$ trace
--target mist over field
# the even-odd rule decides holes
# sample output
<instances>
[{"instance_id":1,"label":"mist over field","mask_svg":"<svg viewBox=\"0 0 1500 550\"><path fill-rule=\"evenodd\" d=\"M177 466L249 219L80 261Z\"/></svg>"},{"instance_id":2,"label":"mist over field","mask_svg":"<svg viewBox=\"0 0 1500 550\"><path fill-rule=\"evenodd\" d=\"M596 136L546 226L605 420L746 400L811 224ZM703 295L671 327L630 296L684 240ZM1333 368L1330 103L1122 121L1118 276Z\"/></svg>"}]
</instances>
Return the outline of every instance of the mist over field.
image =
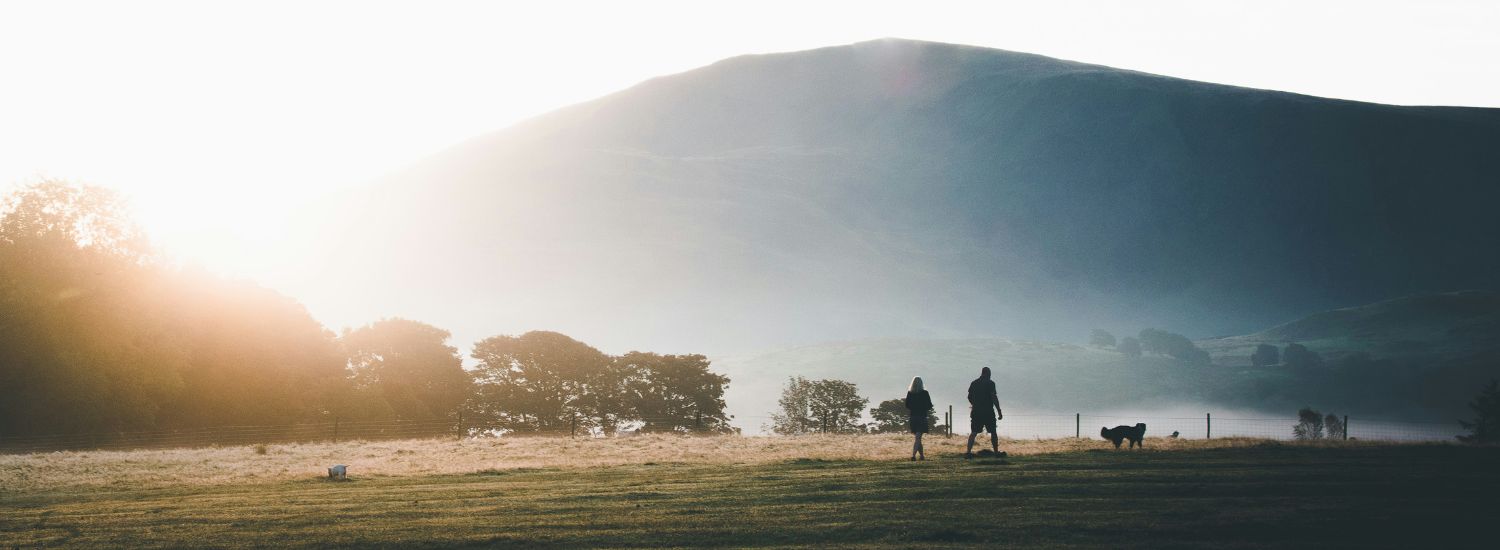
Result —
<instances>
[{"instance_id":1,"label":"mist over field","mask_svg":"<svg viewBox=\"0 0 1500 550\"><path fill-rule=\"evenodd\" d=\"M613 353L637 349L707 353L732 380L727 399L742 428L757 429L789 375L855 380L874 402L897 396L909 377L924 373L939 382L940 401L955 403L980 366L996 367L1009 401L1039 411L1249 408L1282 415L1315 403L1359 413L1445 419L1462 412L1464 397L1496 371L1495 281L1499 281L1500 220L1490 206L1500 195L1500 110L1388 106L1210 84L993 49L891 39L800 52L737 57L561 110L461 144L366 188L332 197L307 215L310 231L338 238L307 242L296 263L319 271L300 295L314 311L397 313L450 327L459 345L493 334L555 329ZM1469 290L1454 307L1408 308L1382 317L1386 328L1427 323L1423 334L1367 333L1365 326L1335 325L1324 336L1262 332L1328 311ZM1083 345L1094 327L1125 337L1150 327L1188 336L1210 354L1215 367L1186 367L1158 353L1134 360ZM1247 368L1254 345L1297 343L1328 357L1324 371Z\"/></svg>"},{"instance_id":2,"label":"mist over field","mask_svg":"<svg viewBox=\"0 0 1500 550\"><path fill-rule=\"evenodd\" d=\"M300 215L299 240L280 251L288 278L265 290L191 273L119 276L144 285L108 309L96 301L70 302L84 317L114 314L97 346L84 348L124 370L101 380L61 341L53 351L15 347L16 364L48 360L76 369L14 376L84 402L89 391L129 405L129 416L92 406L68 428L194 426L339 418L448 420L462 407L492 407L534 393L535 379L506 372L507 360L562 353L575 375L613 364L635 373L635 399L644 400L656 370L691 369L695 388L727 388L709 423L762 432L789 378L853 381L870 407L902 396L911 376L927 378L938 406L964 416L966 383L990 366L1017 428L1025 416L1177 417L1220 411L1284 417L1305 406L1373 419L1454 420L1479 385L1500 373L1500 255L1500 221L1491 208L1500 192L1500 109L1388 106L1197 82L1002 50L888 38L800 52L735 57L562 109L465 142L369 185L326 196ZM58 258L77 273L17 263L16 275L38 283L31 312L47 310L47 292L66 298L112 292L87 276L94 260ZM602 384L580 374L536 403L550 412L498 421L501 429L572 430L570 384ZM403 367L401 389L376 390L391 339L417 341L433 364ZM56 201L82 193L56 188L35 195L7 222L9 235L30 240ZM56 399L35 392L6 405L41 418ZM262 377L270 400L222 383L226 377ZM667 412L671 429L703 429L703 420L678 407ZM520 387L481 396L469 395L470 383ZM617 430L615 413L600 413L586 428ZM133 243L124 264L141 264L154 253ZM1046 418L1030 429L1051 433L1067 422ZM109 219L81 212L78 225ZM56 335L74 325L56 316Z\"/></svg>"},{"instance_id":3,"label":"mist over field","mask_svg":"<svg viewBox=\"0 0 1500 550\"><path fill-rule=\"evenodd\" d=\"M768 411L774 410L781 387L790 376L843 378L858 382L874 402L902 397L911 376L923 376L938 408L952 405L961 425L967 410L965 391L982 367L992 367L1002 400L1013 412L1038 415L1096 415L1122 418L1198 418L1211 411L1222 418L1288 417L1300 407L1311 406L1372 419L1450 420L1467 414L1465 396L1495 375L1500 358L1500 293L1476 291L1420 295L1321 313L1251 334L1198 340L1194 346L1204 351L1202 360L1186 360L1159 353L1132 357L1113 346L1000 339L866 339L796 347L769 353L722 358L716 365L734 380L725 396L743 428L755 431ZM1280 361L1257 365L1252 358L1258 346L1284 347L1289 344L1303 345L1316 354L1318 364L1306 365ZM1014 422L1024 431L1036 429L1049 433L1072 421L1047 420Z\"/></svg>"},{"instance_id":4,"label":"mist over field","mask_svg":"<svg viewBox=\"0 0 1500 550\"><path fill-rule=\"evenodd\" d=\"M0 180L27 166L58 167L0 191L0 547L532 548L831 547L1216 548L1492 546L1500 483L1500 108L1423 106L1404 97L1492 107L1500 8L1469 3L1219 6L1202 3L841 3L189 3L0 4L0 72L18 83L0 87ZM898 30L1118 64L1120 68L977 46L892 38L854 42ZM1389 105L1167 77L1133 69L1409 105Z\"/></svg>"}]
</instances>

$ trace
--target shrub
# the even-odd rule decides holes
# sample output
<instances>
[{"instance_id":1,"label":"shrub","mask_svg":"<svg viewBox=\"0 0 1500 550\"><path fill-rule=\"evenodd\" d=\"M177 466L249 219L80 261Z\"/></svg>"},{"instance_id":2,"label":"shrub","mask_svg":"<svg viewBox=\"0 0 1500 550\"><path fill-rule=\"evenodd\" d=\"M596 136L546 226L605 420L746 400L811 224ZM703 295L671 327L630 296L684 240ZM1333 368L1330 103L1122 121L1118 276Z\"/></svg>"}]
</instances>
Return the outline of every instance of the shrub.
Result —
<instances>
[{"instance_id":1,"label":"shrub","mask_svg":"<svg viewBox=\"0 0 1500 550\"><path fill-rule=\"evenodd\" d=\"M1460 421L1460 426L1471 431L1469 435L1456 437L1462 442L1479 444L1500 442L1500 384L1495 380L1491 380L1480 393L1469 405L1476 415L1472 422Z\"/></svg>"},{"instance_id":2,"label":"shrub","mask_svg":"<svg viewBox=\"0 0 1500 550\"><path fill-rule=\"evenodd\" d=\"M1319 440L1324 438L1324 427L1325 419L1319 412L1308 407L1305 407L1298 411L1299 421L1293 428L1294 435L1297 440Z\"/></svg>"},{"instance_id":3,"label":"shrub","mask_svg":"<svg viewBox=\"0 0 1500 550\"><path fill-rule=\"evenodd\" d=\"M1326 436L1330 439L1347 439L1346 427L1341 417L1331 413L1324 417L1324 424Z\"/></svg>"}]
</instances>

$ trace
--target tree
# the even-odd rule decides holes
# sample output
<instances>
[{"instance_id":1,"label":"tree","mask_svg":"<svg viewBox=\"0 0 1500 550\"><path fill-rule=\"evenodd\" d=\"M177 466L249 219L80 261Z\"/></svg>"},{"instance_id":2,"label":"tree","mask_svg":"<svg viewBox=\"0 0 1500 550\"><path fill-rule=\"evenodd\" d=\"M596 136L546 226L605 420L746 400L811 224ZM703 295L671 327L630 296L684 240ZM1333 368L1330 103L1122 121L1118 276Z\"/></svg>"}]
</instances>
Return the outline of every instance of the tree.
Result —
<instances>
[{"instance_id":1,"label":"tree","mask_svg":"<svg viewBox=\"0 0 1500 550\"><path fill-rule=\"evenodd\" d=\"M868 403L868 399L859 396L855 383L839 380L826 379L813 382L810 388L809 405L812 418L820 423L822 431L826 433L849 433L863 431L860 422L864 408Z\"/></svg>"},{"instance_id":2,"label":"tree","mask_svg":"<svg viewBox=\"0 0 1500 550\"><path fill-rule=\"evenodd\" d=\"M320 419L348 386L344 362L331 334L294 300L251 284L227 281L207 273L162 265L140 231L129 218L124 201L106 189L46 181L6 196L0 209L0 435L90 433L228 425L287 423Z\"/></svg>"},{"instance_id":3,"label":"tree","mask_svg":"<svg viewBox=\"0 0 1500 550\"><path fill-rule=\"evenodd\" d=\"M903 399L883 400L877 407L869 409L870 414L874 422L874 431L881 433L897 433L909 431L909 424L910 412L906 407ZM929 409L927 415L927 424L933 432L936 432L939 420L934 410Z\"/></svg>"},{"instance_id":4,"label":"tree","mask_svg":"<svg viewBox=\"0 0 1500 550\"><path fill-rule=\"evenodd\" d=\"M1123 337L1117 346L1116 350L1128 357L1137 358L1142 355L1142 347L1140 341L1134 337Z\"/></svg>"},{"instance_id":5,"label":"tree","mask_svg":"<svg viewBox=\"0 0 1500 550\"><path fill-rule=\"evenodd\" d=\"M1299 423L1293 427L1294 437L1299 440L1320 440L1324 438L1324 425L1325 419L1319 412L1308 407L1305 407L1298 411Z\"/></svg>"},{"instance_id":6,"label":"tree","mask_svg":"<svg viewBox=\"0 0 1500 550\"><path fill-rule=\"evenodd\" d=\"M0 242L38 246L57 246L91 250L141 263L151 258L153 252L143 231L130 218L125 200L116 193L101 187L71 184L55 180L46 180L28 186L7 196L0 204Z\"/></svg>"},{"instance_id":7,"label":"tree","mask_svg":"<svg viewBox=\"0 0 1500 550\"><path fill-rule=\"evenodd\" d=\"M1500 442L1500 383L1492 379L1469 404L1475 415L1473 421L1458 421L1462 427L1470 431L1468 435L1456 436L1460 441L1466 443L1483 444Z\"/></svg>"},{"instance_id":8,"label":"tree","mask_svg":"<svg viewBox=\"0 0 1500 550\"><path fill-rule=\"evenodd\" d=\"M1331 439L1347 439L1347 434L1345 431L1345 425L1342 418L1332 413L1328 413L1324 419L1324 426L1327 437Z\"/></svg>"},{"instance_id":9,"label":"tree","mask_svg":"<svg viewBox=\"0 0 1500 550\"><path fill-rule=\"evenodd\" d=\"M0 200L0 434L116 431L155 428L161 402L182 390L174 372L187 357L175 339L163 336L155 272L147 264L148 250L138 228L130 221L123 200L107 189L45 181L22 188Z\"/></svg>"},{"instance_id":10,"label":"tree","mask_svg":"<svg viewBox=\"0 0 1500 550\"><path fill-rule=\"evenodd\" d=\"M547 331L533 331L517 336L493 336L476 343L471 354L480 364L473 374L478 390L469 403L468 410L474 412L479 427L531 433L560 433L598 428L611 433L633 417L627 402L626 377L622 371L630 362L617 363L597 349L559 333ZM699 402L708 411L712 405L706 402Z\"/></svg>"},{"instance_id":11,"label":"tree","mask_svg":"<svg viewBox=\"0 0 1500 550\"><path fill-rule=\"evenodd\" d=\"M863 431L860 421L862 411L869 400L858 396L856 385L847 381L828 379L810 381L800 376L790 378L779 401L781 411L773 415L773 431L785 435L791 435L820 432L827 433L851 433Z\"/></svg>"},{"instance_id":12,"label":"tree","mask_svg":"<svg viewBox=\"0 0 1500 550\"><path fill-rule=\"evenodd\" d=\"M448 331L415 321L398 318L381 320L345 333L339 340L346 356L355 387L373 392L383 399L398 419L421 420L448 419L469 394L470 381L455 347L446 344L450 336Z\"/></svg>"},{"instance_id":13,"label":"tree","mask_svg":"<svg viewBox=\"0 0 1500 550\"><path fill-rule=\"evenodd\" d=\"M1211 358L1207 352L1197 347L1191 340L1181 335L1157 329L1148 328L1141 331L1139 335L1140 343L1144 351L1155 354L1169 356L1189 364L1202 365L1210 364Z\"/></svg>"},{"instance_id":14,"label":"tree","mask_svg":"<svg viewBox=\"0 0 1500 550\"><path fill-rule=\"evenodd\" d=\"M1275 365L1280 362L1280 353L1276 346L1268 344L1259 344L1251 357L1252 365L1257 367L1261 367Z\"/></svg>"},{"instance_id":15,"label":"tree","mask_svg":"<svg viewBox=\"0 0 1500 550\"><path fill-rule=\"evenodd\" d=\"M1101 329L1093 329L1090 338L1090 345L1101 348L1114 348L1117 344L1115 336L1109 332Z\"/></svg>"},{"instance_id":16,"label":"tree","mask_svg":"<svg viewBox=\"0 0 1500 550\"><path fill-rule=\"evenodd\" d=\"M346 360L333 333L316 321L301 304L281 294L249 283L223 280L206 273L188 271L168 278L174 289L158 304L169 324L162 329L175 337L187 354L185 361L176 367L174 375L181 381L182 391L163 401L160 417L163 424L175 427L198 427L257 424L283 424L319 420L329 416L356 419L347 400L350 386Z\"/></svg>"},{"instance_id":17,"label":"tree","mask_svg":"<svg viewBox=\"0 0 1500 550\"><path fill-rule=\"evenodd\" d=\"M1312 351L1300 344L1294 343L1290 343L1285 348L1282 354L1282 362L1289 367L1296 368L1312 368L1321 367L1323 363L1322 357L1317 353Z\"/></svg>"},{"instance_id":18,"label":"tree","mask_svg":"<svg viewBox=\"0 0 1500 550\"><path fill-rule=\"evenodd\" d=\"M778 401L779 411L772 414L772 432L783 435L797 435L815 432L816 425L811 415L810 400L810 381L799 376L789 378Z\"/></svg>"},{"instance_id":19,"label":"tree","mask_svg":"<svg viewBox=\"0 0 1500 550\"><path fill-rule=\"evenodd\" d=\"M704 355L662 355L644 352L631 352L613 360L625 379L625 415L631 420L641 422L641 432L727 432L731 430L723 396L730 378L709 371L710 363Z\"/></svg>"}]
</instances>

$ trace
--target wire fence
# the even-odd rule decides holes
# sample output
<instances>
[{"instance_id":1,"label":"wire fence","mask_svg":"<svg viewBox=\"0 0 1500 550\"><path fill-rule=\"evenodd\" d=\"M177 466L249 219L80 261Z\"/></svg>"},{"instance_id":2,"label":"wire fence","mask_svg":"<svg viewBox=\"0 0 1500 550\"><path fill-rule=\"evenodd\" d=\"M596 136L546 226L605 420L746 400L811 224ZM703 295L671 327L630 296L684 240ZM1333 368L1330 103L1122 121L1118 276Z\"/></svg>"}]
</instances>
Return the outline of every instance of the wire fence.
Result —
<instances>
[{"instance_id":1,"label":"wire fence","mask_svg":"<svg viewBox=\"0 0 1500 550\"><path fill-rule=\"evenodd\" d=\"M501 435L502 431L464 423L460 420L393 420L350 422L342 421L280 425L217 426L175 430L11 436L0 434L0 453L29 453L58 451L156 449L288 443L317 443L361 440L367 441L443 437L467 437ZM1147 436L1198 439L1241 437L1281 440L1297 439L1294 429L1299 419L1288 417L1247 418L1215 417L1211 413L1193 417L1152 417L1072 414L1007 414L997 425L1000 436L1019 439L1096 438L1101 427L1147 423ZM1466 432L1456 423L1377 420L1342 416L1343 428L1324 428L1322 438L1336 440L1367 440L1400 442L1451 441ZM631 433L647 426L707 434L701 419L669 417L625 421L614 426L611 434ZM591 437L607 435L605 430L576 421L526 435ZM965 413L941 411L938 431L967 436L969 428ZM744 416L738 423L769 416Z\"/></svg>"},{"instance_id":2,"label":"wire fence","mask_svg":"<svg viewBox=\"0 0 1500 550\"><path fill-rule=\"evenodd\" d=\"M1256 418L1224 417L1206 413L1202 416L1165 417L1080 414L1069 415L1014 415L1008 414L996 426L1001 436L1019 438L1098 437L1101 429L1146 423L1148 437L1177 437L1191 439L1239 437L1279 440L1299 439L1294 429L1300 423L1296 417L1268 417ZM1342 426L1324 426L1320 433L1321 439L1413 442L1430 441L1454 441L1457 436L1467 433L1455 422L1394 421L1343 416L1338 418ZM967 419L956 413L952 433L967 434L969 430Z\"/></svg>"}]
</instances>

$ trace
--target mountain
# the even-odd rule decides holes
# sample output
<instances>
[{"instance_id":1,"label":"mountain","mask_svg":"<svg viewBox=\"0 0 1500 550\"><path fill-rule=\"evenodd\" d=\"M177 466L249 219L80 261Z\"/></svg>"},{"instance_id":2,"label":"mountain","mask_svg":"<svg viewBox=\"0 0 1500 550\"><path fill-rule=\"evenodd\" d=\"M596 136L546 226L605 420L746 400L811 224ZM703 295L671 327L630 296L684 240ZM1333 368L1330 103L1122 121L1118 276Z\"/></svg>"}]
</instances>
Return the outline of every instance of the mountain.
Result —
<instances>
[{"instance_id":1,"label":"mountain","mask_svg":"<svg viewBox=\"0 0 1500 550\"><path fill-rule=\"evenodd\" d=\"M1500 292L1468 291L1417 295L1362 306L1322 312L1249 335L1202 340L1195 343L1212 354L1212 365L1191 365L1162 356L1127 357L1115 351L1069 344L999 339L929 339L893 338L835 342L789 348L768 353L721 358L715 364L733 379L725 399L740 426L753 431L766 424L787 377L838 378L855 382L872 402L901 397L911 376L922 376L940 409L953 404L955 414L966 413L965 389L982 367L991 367L1008 411L1022 414L1099 413L1230 409L1287 417L1307 405L1366 418L1444 420L1469 417L1465 405L1489 379L1500 376ZM1325 356L1324 366L1305 368L1286 366L1250 367L1249 355L1261 342L1278 346L1299 343Z\"/></svg>"},{"instance_id":2,"label":"mountain","mask_svg":"<svg viewBox=\"0 0 1500 550\"><path fill-rule=\"evenodd\" d=\"M307 285L290 290L315 311L349 311L349 324L396 313L451 328L460 346L491 334L553 328L612 351L738 352L825 341L874 337L1067 339L1094 326L1156 326L1198 337L1244 333L1313 312L1417 293L1465 288L1495 290L1500 277L1500 216L1494 215L1500 177L1500 109L1381 106L1210 84L998 50L902 40L881 40L801 52L737 57L685 73L663 77L463 143L368 187L336 198L320 209L296 265Z\"/></svg>"},{"instance_id":3,"label":"mountain","mask_svg":"<svg viewBox=\"0 0 1500 550\"><path fill-rule=\"evenodd\" d=\"M1223 363L1249 365L1249 356L1259 344L1281 345L1296 342L1333 359L1360 354L1387 358L1428 362L1455 358L1462 359L1487 350L1500 350L1500 293L1489 291L1462 291L1458 292L1421 294L1360 306L1322 312L1249 335L1205 340L1197 343Z\"/></svg>"}]
</instances>

